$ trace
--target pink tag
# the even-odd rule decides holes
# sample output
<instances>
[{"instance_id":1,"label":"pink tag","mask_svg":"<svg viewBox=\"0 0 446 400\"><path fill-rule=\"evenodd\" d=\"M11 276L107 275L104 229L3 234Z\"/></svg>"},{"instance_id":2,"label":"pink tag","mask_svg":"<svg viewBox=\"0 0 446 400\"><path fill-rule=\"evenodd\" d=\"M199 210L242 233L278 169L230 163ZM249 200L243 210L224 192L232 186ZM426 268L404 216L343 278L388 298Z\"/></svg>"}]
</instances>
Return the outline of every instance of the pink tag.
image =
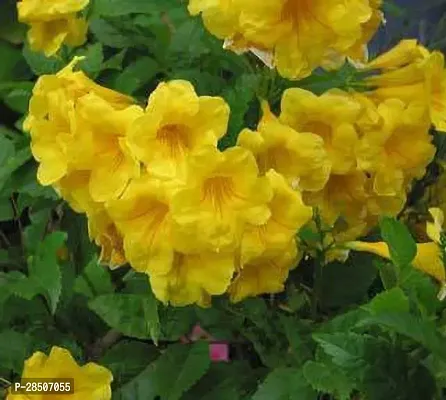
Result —
<instances>
[{"instance_id":1,"label":"pink tag","mask_svg":"<svg viewBox=\"0 0 446 400\"><path fill-rule=\"evenodd\" d=\"M210 357L213 362L228 362L229 360L229 348L228 344L224 343L210 343L209 348L210 353Z\"/></svg>"}]
</instances>

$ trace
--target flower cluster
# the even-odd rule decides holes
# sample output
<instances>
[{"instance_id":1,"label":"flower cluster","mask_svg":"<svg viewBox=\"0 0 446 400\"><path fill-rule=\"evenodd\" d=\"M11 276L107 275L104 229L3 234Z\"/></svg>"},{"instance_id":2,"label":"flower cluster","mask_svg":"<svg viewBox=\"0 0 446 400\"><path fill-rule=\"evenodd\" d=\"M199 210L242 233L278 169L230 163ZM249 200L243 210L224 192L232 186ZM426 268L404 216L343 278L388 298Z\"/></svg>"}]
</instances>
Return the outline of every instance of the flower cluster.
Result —
<instances>
[{"instance_id":1,"label":"flower cluster","mask_svg":"<svg viewBox=\"0 0 446 400\"><path fill-rule=\"evenodd\" d=\"M297 264L298 255L294 235L312 216L311 208L303 203L300 192L292 189L285 177L273 168L259 168L252 151L240 145L220 152L216 143L226 132L230 109L223 99L216 97L198 96L189 82L178 80L160 84L150 95L146 109L132 103L132 99L97 85L79 71L73 71L77 58L56 75L41 76L35 86L28 116L24 125L31 135L33 156L39 161L38 178L43 185L53 185L77 212L87 213L90 235L102 249L102 260L116 267L128 261L134 269L148 275L154 292L160 300L178 305L194 303L208 305L211 296L228 292L233 301L261 293L281 291L289 270Z\"/></svg>"},{"instance_id":2,"label":"flower cluster","mask_svg":"<svg viewBox=\"0 0 446 400\"><path fill-rule=\"evenodd\" d=\"M256 132L246 129L239 136L238 145L253 151L261 170L274 169L285 177L291 186L301 190L305 204L318 208L325 224L334 229L343 240L359 236L375 225L380 215L396 215L402 208L413 179L422 177L428 164L434 158L435 150L429 134L430 120L425 108L414 102L406 103L398 99L388 99L376 104L363 95L335 90L329 91L320 96L298 88L285 90L282 98L280 115L276 118L265 103L263 115Z\"/></svg>"},{"instance_id":3,"label":"flower cluster","mask_svg":"<svg viewBox=\"0 0 446 400\"><path fill-rule=\"evenodd\" d=\"M347 57L364 62L366 55L366 44L374 34L383 20L383 16L380 10L382 0L246 0L189 0L189 12L193 15L201 14L205 25L212 34L226 41L227 46L239 52L250 50L272 66L276 66L278 71L282 76L292 79L298 79L310 75L313 70L320 66L342 64Z\"/></svg>"},{"instance_id":4,"label":"flower cluster","mask_svg":"<svg viewBox=\"0 0 446 400\"><path fill-rule=\"evenodd\" d=\"M28 41L33 51L43 51L47 57L55 54L64 43L70 46L80 46L85 42L87 31L87 24L84 18L79 16L79 12L87 7L89 0L22 0L17 3L18 17L20 21L30 26L28 33Z\"/></svg>"}]
</instances>

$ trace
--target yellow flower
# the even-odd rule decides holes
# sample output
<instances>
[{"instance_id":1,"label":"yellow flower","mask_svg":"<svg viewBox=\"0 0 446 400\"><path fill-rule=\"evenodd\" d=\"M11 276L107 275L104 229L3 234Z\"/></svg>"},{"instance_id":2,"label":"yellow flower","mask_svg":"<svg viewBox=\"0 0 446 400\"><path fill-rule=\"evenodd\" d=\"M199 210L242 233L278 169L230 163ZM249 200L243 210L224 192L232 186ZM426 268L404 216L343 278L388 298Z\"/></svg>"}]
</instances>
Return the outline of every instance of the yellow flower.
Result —
<instances>
[{"instance_id":1,"label":"yellow flower","mask_svg":"<svg viewBox=\"0 0 446 400\"><path fill-rule=\"evenodd\" d=\"M364 44L377 28L376 20L380 1L359 0L265 0L261 2L254 0L215 0L189 0L189 11L194 15L202 12L205 25L215 35L235 42L235 48L257 49L271 52L274 58L274 62L280 74L287 78L298 79L307 76L323 62L327 49L331 49L344 55L354 54L354 49Z\"/></svg>"},{"instance_id":2,"label":"yellow flower","mask_svg":"<svg viewBox=\"0 0 446 400\"><path fill-rule=\"evenodd\" d=\"M97 85L81 72L74 72L73 68L80 59L76 58L56 75L48 75L40 77L34 88L29 109L29 114L24 123L24 128L30 131L32 153L39 163L38 180L43 185L51 185L75 171L91 171L89 186L94 201L104 201L120 195L130 180L139 175L140 169L138 162L129 151L126 139L127 131L130 124L144 112L141 108L133 104L133 99Z\"/></svg>"},{"instance_id":3,"label":"yellow flower","mask_svg":"<svg viewBox=\"0 0 446 400\"><path fill-rule=\"evenodd\" d=\"M172 211L175 224L175 242L181 251L188 253L200 251L204 249L217 252L235 248L239 245L243 228L247 222L257 225L265 223L271 214L267 204L273 194L267 180L258 177L258 168L252 153L245 149L238 147L233 147L223 152L219 152L216 148L210 147L202 150L190 158L190 172L186 185L176 193L172 199Z\"/></svg>"},{"instance_id":4,"label":"yellow flower","mask_svg":"<svg viewBox=\"0 0 446 400\"><path fill-rule=\"evenodd\" d=\"M120 198L108 202L105 207L124 239L124 245L125 255L134 269L152 276L157 275L166 275L171 270L174 256L174 250L171 237L172 224L171 219L171 198L175 189L168 183L144 176L139 179L133 180Z\"/></svg>"},{"instance_id":5,"label":"yellow flower","mask_svg":"<svg viewBox=\"0 0 446 400\"><path fill-rule=\"evenodd\" d=\"M106 368L95 363L88 363L80 367L69 351L61 347L53 346L48 356L44 353L39 351L35 353L25 361L21 379L40 378L70 378L74 380L74 394L49 395L53 399L92 400L107 400L111 399L111 384L113 377L110 371ZM13 394L9 393L6 400L29 400L29 395ZM36 394L31 397L37 400L43 400L48 396L41 394Z\"/></svg>"},{"instance_id":6,"label":"yellow flower","mask_svg":"<svg viewBox=\"0 0 446 400\"><path fill-rule=\"evenodd\" d=\"M268 170L273 169L284 176L291 185L296 186L303 190L320 190L326 183L330 173L331 165L326 152L322 138L313 133L297 131L282 122L272 114L267 103L262 103L263 115L256 132L245 128L239 135L237 145L252 151L256 158L261 173L265 174Z\"/></svg>"},{"instance_id":7,"label":"yellow flower","mask_svg":"<svg viewBox=\"0 0 446 400\"><path fill-rule=\"evenodd\" d=\"M300 228L308 222L312 217L312 209L303 203L301 194L290 187L282 176L273 170L269 170L266 176L273 190L273 196L268 204L271 214L268 220L263 225L247 225L243 234L241 246L241 262L242 266L247 262L253 258L258 257L267 252L283 252L298 232Z\"/></svg>"},{"instance_id":8,"label":"yellow flower","mask_svg":"<svg viewBox=\"0 0 446 400\"><path fill-rule=\"evenodd\" d=\"M367 69L376 70L381 70L381 72L366 78L366 83L371 86L370 96L375 100L380 101L391 98L397 98L407 103L415 101L423 102L429 110L430 118L436 129L442 131L446 131L446 75L443 54L437 51L430 52L414 40L404 40L387 52L379 56L367 65Z\"/></svg>"},{"instance_id":9,"label":"yellow flower","mask_svg":"<svg viewBox=\"0 0 446 400\"><path fill-rule=\"evenodd\" d=\"M235 268L234 257L234 253L230 252L204 252L196 254L184 254L176 252L174 256L172 267L169 273L165 275L151 275L150 278L151 287L154 293L159 300L165 303L169 303L175 306L183 306L195 303L203 307L210 306L211 295L220 295L224 293L228 287L232 278Z\"/></svg>"},{"instance_id":10,"label":"yellow flower","mask_svg":"<svg viewBox=\"0 0 446 400\"><path fill-rule=\"evenodd\" d=\"M397 99L389 99L378 105L377 110L381 118L381 123L362 129L362 136L357 152L359 169L374 174L374 191L379 195L392 196L406 190L406 186L412 179L422 177L429 162L434 158L435 148L431 142L432 138L429 134L429 118L423 105L418 103L412 103L408 105Z\"/></svg>"},{"instance_id":11,"label":"yellow flower","mask_svg":"<svg viewBox=\"0 0 446 400\"><path fill-rule=\"evenodd\" d=\"M444 221L444 216L442 211L437 208L432 208L428 210L433 218L433 222L428 222L426 228L426 232L433 242L421 243L417 243L417 253L412 263L414 267L428 274L444 284L446 283L446 278L445 267L443 261L443 252L441 248L440 238ZM370 252L385 258L390 259L390 252L385 242L377 242L373 243L356 241L348 243L345 245L352 250Z\"/></svg>"},{"instance_id":12,"label":"yellow flower","mask_svg":"<svg viewBox=\"0 0 446 400\"><path fill-rule=\"evenodd\" d=\"M178 80L160 84L150 96L145 114L134 122L129 133L129 145L131 150L146 166L149 173L161 178L176 178L183 180L186 174L187 160L187 155L207 145L216 145L218 140L226 133L229 115L229 107L221 97L197 96L193 87L189 82Z\"/></svg>"},{"instance_id":13,"label":"yellow flower","mask_svg":"<svg viewBox=\"0 0 446 400\"><path fill-rule=\"evenodd\" d=\"M86 41L87 25L86 20L76 15L88 5L89 0L21 0L17 5L19 21L27 24L31 27L28 32L28 40L32 50L37 51L43 51L47 57L54 55L64 43L70 46L80 46Z\"/></svg>"},{"instance_id":14,"label":"yellow flower","mask_svg":"<svg viewBox=\"0 0 446 400\"><path fill-rule=\"evenodd\" d=\"M325 147L332 165L331 172L335 174L344 174L356 169L356 157L355 150L358 140L358 133L355 128L355 124L361 111L360 104L347 94L339 90L331 90L318 97L311 92L296 87L285 91L282 97L280 121L288 125L299 132L310 132L319 136L323 139Z\"/></svg>"},{"instance_id":15,"label":"yellow flower","mask_svg":"<svg viewBox=\"0 0 446 400\"><path fill-rule=\"evenodd\" d=\"M252 259L241 268L228 290L231 302L238 302L250 296L254 296L266 293L278 293L284 290L284 283L288 277L289 271L298 265L300 256L298 253L294 238L285 249L280 253L266 253L259 257Z\"/></svg>"}]
</instances>

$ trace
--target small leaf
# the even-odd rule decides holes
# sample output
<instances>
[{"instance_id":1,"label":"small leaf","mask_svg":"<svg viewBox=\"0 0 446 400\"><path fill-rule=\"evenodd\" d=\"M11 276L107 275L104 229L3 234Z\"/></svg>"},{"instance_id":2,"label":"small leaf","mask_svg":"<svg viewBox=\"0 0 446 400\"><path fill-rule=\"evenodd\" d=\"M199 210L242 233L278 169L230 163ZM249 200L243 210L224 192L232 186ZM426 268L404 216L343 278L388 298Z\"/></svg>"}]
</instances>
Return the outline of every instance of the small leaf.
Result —
<instances>
[{"instance_id":1,"label":"small leaf","mask_svg":"<svg viewBox=\"0 0 446 400\"><path fill-rule=\"evenodd\" d=\"M252 400L286 400L290 399L309 400L315 400L317 397L317 392L313 390L305 378L302 369L290 368L279 368L272 371L261 385L252 398Z\"/></svg>"},{"instance_id":2,"label":"small leaf","mask_svg":"<svg viewBox=\"0 0 446 400\"><path fill-rule=\"evenodd\" d=\"M155 60L149 57L141 57L127 67L117 79L115 85L116 90L129 94L133 94L138 89L152 80L158 71L159 67Z\"/></svg>"},{"instance_id":3,"label":"small leaf","mask_svg":"<svg viewBox=\"0 0 446 400\"><path fill-rule=\"evenodd\" d=\"M156 362L155 381L158 393L162 400L180 400L183 394L197 382L206 373L210 366L209 343L200 341L190 345L179 344L171 345Z\"/></svg>"},{"instance_id":4,"label":"small leaf","mask_svg":"<svg viewBox=\"0 0 446 400\"><path fill-rule=\"evenodd\" d=\"M66 234L62 232L54 232L47 236L42 242L38 244L36 253L29 265L29 278L33 280L37 286L45 296L51 311L54 314L61 295L62 284L61 279L61 273L58 261L57 252L65 242L66 238Z\"/></svg>"},{"instance_id":5,"label":"small leaf","mask_svg":"<svg viewBox=\"0 0 446 400\"><path fill-rule=\"evenodd\" d=\"M404 293L402 289L398 288L393 288L393 289L383 292L375 296L371 302L364 306L364 308L373 314L377 314L389 312L395 312L408 313L410 309L409 299L407 297Z\"/></svg>"},{"instance_id":6,"label":"small leaf","mask_svg":"<svg viewBox=\"0 0 446 400\"><path fill-rule=\"evenodd\" d=\"M80 69L93 79L97 77L97 76L101 70L103 61L103 47L101 43L95 43L88 46L77 53L78 56L83 56L85 57L79 64Z\"/></svg>"},{"instance_id":7,"label":"small leaf","mask_svg":"<svg viewBox=\"0 0 446 400\"><path fill-rule=\"evenodd\" d=\"M349 400L351 393L355 387L352 381L346 377L338 367L330 365L326 365L318 362L308 361L303 368L303 373L306 379L314 389L320 392L333 395L336 399L343 400Z\"/></svg>"},{"instance_id":8,"label":"small leaf","mask_svg":"<svg viewBox=\"0 0 446 400\"><path fill-rule=\"evenodd\" d=\"M0 272L0 287L3 293L10 295L14 295L22 298L30 301L33 297L39 293L41 289L37 287L34 281L25 275L18 271L12 271L8 273Z\"/></svg>"},{"instance_id":9,"label":"small leaf","mask_svg":"<svg viewBox=\"0 0 446 400\"><path fill-rule=\"evenodd\" d=\"M145 339L152 338L155 342L158 338L159 330L159 323L156 305L156 300L153 295L149 294L144 295L132 294L108 294L99 296L89 302L89 307L97 314L111 327L123 333L124 335L141 339Z\"/></svg>"},{"instance_id":10,"label":"small leaf","mask_svg":"<svg viewBox=\"0 0 446 400\"><path fill-rule=\"evenodd\" d=\"M127 52L127 49L123 49L112 56L102 63L102 70L107 70L114 69L120 71L122 70L122 66L125 56Z\"/></svg>"},{"instance_id":11,"label":"small leaf","mask_svg":"<svg viewBox=\"0 0 446 400\"><path fill-rule=\"evenodd\" d=\"M390 217L383 217L380 221L381 234L389 248L391 259L397 265L401 267L409 265L415 257L417 252L416 243L408 230L404 224Z\"/></svg>"},{"instance_id":12,"label":"small leaf","mask_svg":"<svg viewBox=\"0 0 446 400\"><path fill-rule=\"evenodd\" d=\"M29 335L11 330L8 330L0 332L0 366L9 370L20 373L22 369L24 360L27 358L32 340L32 339Z\"/></svg>"},{"instance_id":13,"label":"small leaf","mask_svg":"<svg viewBox=\"0 0 446 400\"><path fill-rule=\"evenodd\" d=\"M23 48L23 55L26 61L30 67L34 74L38 76L46 74L54 74L64 67L65 64L63 60L57 56L47 57L41 52L35 52L31 50L27 43Z\"/></svg>"},{"instance_id":14,"label":"small leaf","mask_svg":"<svg viewBox=\"0 0 446 400\"><path fill-rule=\"evenodd\" d=\"M99 265L96 256L90 262L83 270L81 274L76 279L74 285L74 291L84 295L89 298L93 298L99 295L110 293L114 291L114 287L111 280L109 271L103 266Z\"/></svg>"}]
</instances>

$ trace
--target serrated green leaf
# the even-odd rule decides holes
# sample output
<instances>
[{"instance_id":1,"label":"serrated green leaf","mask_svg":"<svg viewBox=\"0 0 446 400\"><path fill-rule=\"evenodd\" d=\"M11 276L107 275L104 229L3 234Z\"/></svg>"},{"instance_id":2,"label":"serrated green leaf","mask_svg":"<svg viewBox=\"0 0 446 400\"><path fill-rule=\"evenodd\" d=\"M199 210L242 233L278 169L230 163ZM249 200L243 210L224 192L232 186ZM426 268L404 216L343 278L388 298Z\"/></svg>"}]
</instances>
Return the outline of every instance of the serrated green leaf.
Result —
<instances>
[{"instance_id":1,"label":"serrated green leaf","mask_svg":"<svg viewBox=\"0 0 446 400\"><path fill-rule=\"evenodd\" d=\"M306 379L313 388L319 392L331 395L340 400L349 400L351 393L355 387L354 383L342 373L341 369L332 365L326 365L318 362L308 361L303 367L303 373Z\"/></svg>"},{"instance_id":2,"label":"serrated green leaf","mask_svg":"<svg viewBox=\"0 0 446 400\"><path fill-rule=\"evenodd\" d=\"M305 378L302 369L292 368L279 368L272 371L258 389L252 398L252 400L317 400L317 392L313 390Z\"/></svg>"},{"instance_id":3,"label":"serrated green leaf","mask_svg":"<svg viewBox=\"0 0 446 400\"><path fill-rule=\"evenodd\" d=\"M156 342L159 332L159 322L158 318L156 300L153 295L149 294L144 295L134 294L110 294L99 296L89 302L89 307L97 314L111 327L121 332L127 336L143 339L151 338Z\"/></svg>"},{"instance_id":4,"label":"serrated green leaf","mask_svg":"<svg viewBox=\"0 0 446 400\"><path fill-rule=\"evenodd\" d=\"M114 69L120 71L121 71L123 67L122 66L125 56L127 52L127 49L123 49L112 56L102 63L102 70Z\"/></svg>"},{"instance_id":5,"label":"serrated green leaf","mask_svg":"<svg viewBox=\"0 0 446 400\"><path fill-rule=\"evenodd\" d=\"M117 79L115 83L115 89L126 94L133 94L138 89L147 83L151 81L158 71L159 67L156 61L149 57L141 57L127 67Z\"/></svg>"},{"instance_id":6,"label":"serrated green leaf","mask_svg":"<svg viewBox=\"0 0 446 400\"><path fill-rule=\"evenodd\" d=\"M114 17L136 13L154 13L154 2L152 1L148 2L147 0L95 0L93 4L93 8L92 13L95 17L99 16Z\"/></svg>"},{"instance_id":7,"label":"serrated green leaf","mask_svg":"<svg viewBox=\"0 0 446 400\"><path fill-rule=\"evenodd\" d=\"M111 23L102 19L92 19L89 24L89 28L95 36L98 41L105 45L115 48L131 48L135 44L130 36L126 35Z\"/></svg>"},{"instance_id":8,"label":"serrated green leaf","mask_svg":"<svg viewBox=\"0 0 446 400\"><path fill-rule=\"evenodd\" d=\"M22 369L24 361L28 355L30 346L32 343L32 339L29 335L12 330L7 330L0 332L0 367L20 373Z\"/></svg>"},{"instance_id":9,"label":"serrated green leaf","mask_svg":"<svg viewBox=\"0 0 446 400\"><path fill-rule=\"evenodd\" d=\"M84 49L78 51L77 55L85 57L85 59L81 60L78 65L80 69L93 79L97 77L97 76L101 70L103 61L103 47L101 43L95 43L90 45L89 45Z\"/></svg>"},{"instance_id":10,"label":"serrated green leaf","mask_svg":"<svg viewBox=\"0 0 446 400\"><path fill-rule=\"evenodd\" d=\"M34 74L38 76L46 74L53 74L57 72L65 66L64 62L59 56L46 57L43 53L39 52L35 52L31 50L27 43L23 48L23 55L26 61L30 67Z\"/></svg>"},{"instance_id":11,"label":"serrated green leaf","mask_svg":"<svg viewBox=\"0 0 446 400\"><path fill-rule=\"evenodd\" d=\"M234 86L226 90L223 94L223 96L231 108L231 112L228 130L227 134L219 141L219 148L223 149L235 145L237 141L238 135L245 125L245 116L249 109L250 105L256 98L256 93L259 83L259 76L254 74L244 74L235 81Z\"/></svg>"},{"instance_id":12,"label":"serrated green leaf","mask_svg":"<svg viewBox=\"0 0 446 400\"><path fill-rule=\"evenodd\" d=\"M18 271L12 271L8 273L0 272L0 286L2 294L15 295L22 298L27 300L31 300L34 296L40 293L40 288L36 286L35 282L31 279L30 279L25 275Z\"/></svg>"},{"instance_id":13,"label":"serrated green leaf","mask_svg":"<svg viewBox=\"0 0 446 400\"><path fill-rule=\"evenodd\" d=\"M108 350L104 356L99 360L99 364L104 366L112 371L114 378L114 384L121 386L137 376L139 374L152 362L159 356L159 351L155 346L139 341L123 340L118 343Z\"/></svg>"},{"instance_id":14,"label":"serrated green leaf","mask_svg":"<svg viewBox=\"0 0 446 400\"><path fill-rule=\"evenodd\" d=\"M133 379L120 388L115 392L113 394L112 400L137 400L135 399L153 400L157 399L157 392L154 380L155 370L155 365L156 364L152 363Z\"/></svg>"},{"instance_id":15,"label":"serrated green leaf","mask_svg":"<svg viewBox=\"0 0 446 400\"><path fill-rule=\"evenodd\" d=\"M391 259L397 265L401 267L409 265L415 257L417 252L416 243L408 230L404 224L390 217L382 217L380 221L381 234L389 248Z\"/></svg>"},{"instance_id":16,"label":"serrated green leaf","mask_svg":"<svg viewBox=\"0 0 446 400\"><path fill-rule=\"evenodd\" d=\"M36 286L40 288L41 293L44 293L50 309L52 313L55 313L61 294L62 286L62 279L57 252L65 242L67 237L66 233L60 232L53 232L45 238L42 242L38 244L36 253L33 257L29 265L29 278L35 282Z\"/></svg>"},{"instance_id":17,"label":"serrated green leaf","mask_svg":"<svg viewBox=\"0 0 446 400\"><path fill-rule=\"evenodd\" d=\"M158 393L162 400L180 400L183 394L197 382L206 373L209 368L211 363L209 353L209 343L205 342L197 342L191 345L176 344L169 346L167 350L156 362L155 381Z\"/></svg>"},{"instance_id":18,"label":"serrated green leaf","mask_svg":"<svg viewBox=\"0 0 446 400\"><path fill-rule=\"evenodd\" d=\"M375 296L372 301L365 305L364 308L373 314L379 314L389 312L394 312L409 313L410 308L409 300L401 288L394 288L383 292Z\"/></svg>"},{"instance_id":19,"label":"serrated green leaf","mask_svg":"<svg viewBox=\"0 0 446 400\"><path fill-rule=\"evenodd\" d=\"M76 279L74 285L74 291L78 293L82 294L91 299L99 295L110 293L114 291L114 287L112 283L109 271L103 266L99 265L97 257L94 257L87 265Z\"/></svg>"},{"instance_id":20,"label":"serrated green leaf","mask_svg":"<svg viewBox=\"0 0 446 400\"><path fill-rule=\"evenodd\" d=\"M412 339L434 353L446 360L446 349L444 346L445 337L438 331L434 321L424 320L407 313L388 312L371 316L360 322L359 326L377 325Z\"/></svg>"},{"instance_id":21,"label":"serrated green leaf","mask_svg":"<svg viewBox=\"0 0 446 400\"><path fill-rule=\"evenodd\" d=\"M0 198L0 221L6 221L14 219L14 215L15 215L13 207L10 198Z\"/></svg>"}]
</instances>

